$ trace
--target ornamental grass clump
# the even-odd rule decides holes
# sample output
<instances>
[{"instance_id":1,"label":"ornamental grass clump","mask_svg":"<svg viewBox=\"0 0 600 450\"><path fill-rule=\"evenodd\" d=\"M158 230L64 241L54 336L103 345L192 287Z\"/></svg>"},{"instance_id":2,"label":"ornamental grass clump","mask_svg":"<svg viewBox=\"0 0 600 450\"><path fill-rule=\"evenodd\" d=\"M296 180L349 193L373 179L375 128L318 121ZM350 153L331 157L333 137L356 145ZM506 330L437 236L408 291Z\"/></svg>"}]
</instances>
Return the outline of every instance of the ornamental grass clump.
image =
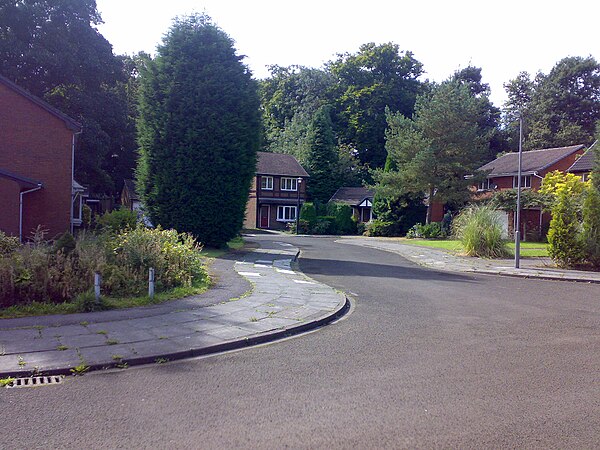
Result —
<instances>
[{"instance_id":1,"label":"ornamental grass clump","mask_svg":"<svg viewBox=\"0 0 600 450\"><path fill-rule=\"evenodd\" d=\"M499 219L498 211L488 205L471 205L463 210L454 220L453 225L453 233L461 242L466 255L487 258L494 258L509 257L511 253L507 246L507 242L502 238L503 230L502 225Z\"/></svg>"}]
</instances>

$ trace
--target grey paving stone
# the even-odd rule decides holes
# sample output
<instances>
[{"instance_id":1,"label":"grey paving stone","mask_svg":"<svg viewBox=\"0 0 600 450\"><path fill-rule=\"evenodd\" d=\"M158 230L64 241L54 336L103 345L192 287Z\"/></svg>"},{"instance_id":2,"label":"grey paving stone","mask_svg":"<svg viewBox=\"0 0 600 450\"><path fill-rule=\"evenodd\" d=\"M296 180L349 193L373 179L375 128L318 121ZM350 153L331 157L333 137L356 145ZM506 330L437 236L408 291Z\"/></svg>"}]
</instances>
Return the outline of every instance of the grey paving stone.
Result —
<instances>
[{"instance_id":1,"label":"grey paving stone","mask_svg":"<svg viewBox=\"0 0 600 450\"><path fill-rule=\"evenodd\" d=\"M174 353L187 350L186 346L166 338L165 340L145 341L133 344L132 346L136 357L140 357L159 358L170 353Z\"/></svg>"},{"instance_id":2,"label":"grey paving stone","mask_svg":"<svg viewBox=\"0 0 600 450\"><path fill-rule=\"evenodd\" d=\"M138 330L156 325L158 321L155 317L150 317L148 318L144 318L125 320L110 322L101 322L89 325L87 328L91 333L96 333L101 331L112 332L128 332L132 330Z\"/></svg>"},{"instance_id":3,"label":"grey paving stone","mask_svg":"<svg viewBox=\"0 0 600 450\"><path fill-rule=\"evenodd\" d=\"M26 340L21 340L9 342L5 344L0 342L0 354L17 354L25 352L34 352L50 350L56 350L59 345L61 345L58 338L50 337L52 338L45 338Z\"/></svg>"},{"instance_id":4,"label":"grey paving stone","mask_svg":"<svg viewBox=\"0 0 600 450\"><path fill-rule=\"evenodd\" d=\"M63 351L49 351L20 354L26 364L19 368L26 370L33 370L37 367L38 370L42 372L45 370L71 368L81 363L80 358L75 350L70 349Z\"/></svg>"},{"instance_id":5,"label":"grey paving stone","mask_svg":"<svg viewBox=\"0 0 600 450\"><path fill-rule=\"evenodd\" d=\"M84 326L78 324L76 325L69 325L53 327L46 327L41 330L41 334L44 336L49 336L53 337L60 336L69 336L84 335L89 333L89 330Z\"/></svg>"},{"instance_id":6,"label":"grey paving stone","mask_svg":"<svg viewBox=\"0 0 600 450\"><path fill-rule=\"evenodd\" d=\"M120 362L120 359L115 357L120 356L122 360L137 356L134 352L134 348L132 345L120 344L119 345L90 347L80 349L80 354L87 365L105 364L109 365Z\"/></svg>"},{"instance_id":7,"label":"grey paving stone","mask_svg":"<svg viewBox=\"0 0 600 450\"><path fill-rule=\"evenodd\" d=\"M191 350L200 349L220 344L226 341L221 338L209 334L203 333L196 333L189 336L183 336L175 338L170 339L170 341L186 349Z\"/></svg>"},{"instance_id":8,"label":"grey paving stone","mask_svg":"<svg viewBox=\"0 0 600 450\"><path fill-rule=\"evenodd\" d=\"M115 339L121 343L135 342L147 340L156 339L156 336L148 330L136 329L126 331L116 331L112 332L107 336L111 339Z\"/></svg>"},{"instance_id":9,"label":"grey paving stone","mask_svg":"<svg viewBox=\"0 0 600 450\"><path fill-rule=\"evenodd\" d=\"M27 339L27 340L39 338L41 333L36 329L15 329L13 330L4 330L0 331L0 343L5 343L16 342Z\"/></svg>"},{"instance_id":10,"label":"grey paving stone","mask_svg":"<svg viewBox=\"0 0 600 450\"><path fill-rule=\"evenodd\" d=\"M98 346L107 345L107 338L112 338L112 336L93 333L93 334L88 333L87 335L68 336L64 336L59 339L61 344L70 348L78 348Z\"/></svg>"},{"instance_id":11,"label":"grey paving stone","mask_svg":"<svg viewBox=\"0 0 600 450\"><path fill-rule=\"evenodd\" d=\"M148 332L152 334L157 338L168 338L192 334L196 331L194 329L179 325L168 325L166 326L155 327L147 330Z\"/></svg>"},{"instance_id":12,"label":"grey paving stone","mask_svg":"<svg viewBox=\"0 0 600 450\"><path fill-rule=\"evenodd\" d=\"M0 373L7 373L16 371L21 369L18 364L17 355L9 354L11 355L0 355Z\"/></svg>"},{"instance_id":13,"label":"grey paving stone","mask_svg":"<svg viewBox=\"0 0 600 450\"><path fill-rule=\"evenodd\" d=\"M249 322L245 324L240 325L239 327L245 330L248 330L249 334L253 334L282 329L288 326L293 325L297 323L297 321L293 321L291 322L278 320L274 318L270 318L254 322Z\"/></svg>"},{"instance_id":14,"label":"grey paving stone","mask_svg":"<svg viewBox=\"0 0 600 450\"><path fill-rule=\"evenodd\" d=\"M250 336L252 333L249 332L249 330L236 327L224 327L226 328L221 328L207 331L206 334L222 339L226 341L232 340L236 339Z\"/></svg>"},{"instance_id":15,"label":"grey paving stone","mask_svg":"<svg viewBox=\"0 0 600 450\"><path fill-rule=\"evenodd\" d=\"M218 322L211 319L204 320L200 320L185 326L192 330L196 333L221 328L225 326L222 322Z\"/></svg>"}]
</instances>

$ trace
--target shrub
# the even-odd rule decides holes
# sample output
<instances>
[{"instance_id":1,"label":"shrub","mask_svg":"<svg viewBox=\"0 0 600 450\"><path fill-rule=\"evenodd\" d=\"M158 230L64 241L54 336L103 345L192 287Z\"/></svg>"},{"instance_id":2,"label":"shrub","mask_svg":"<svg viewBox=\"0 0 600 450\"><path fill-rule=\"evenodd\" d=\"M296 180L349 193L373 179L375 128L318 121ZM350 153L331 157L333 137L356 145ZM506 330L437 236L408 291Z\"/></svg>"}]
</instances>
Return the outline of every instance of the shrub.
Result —
<instances>
[{"instance_id":1,"label":"shrub","mask_svg":"<svg viewBox=\"0 0 600 450\"><path fill-rule=\"evenodd\" d=\"M317 214L316 209L314 204L310 202L307 202L302 205L300 212L300 221L305 220L311 227L315 223L317 218Z\"/></svg>"},{"instance_id":2,"label":"shrub","mask_svg":"<svg viewBox=\"0 0 600 450\"><path fill-rule=\"evenodd\" d=\"M200 253L201 247L191 235L173 230L164 230L159 227L155 229L147 229L142 226L117 235L108 242L110 253L104 284L109 292L115 291L121 294L135 294L143 292L147 285L148 269L152 266L155 270L157 281L157 290L179 286L191 286L194 281L204 279L206 275Z\"/></svg>"},{"instance_id":3,"label":"shrub","mask_svg":"<svg viewBox=\"0 0 600 450\"><path fill-rule=\"evenodd\" d=\"M74 249L69 244L70 251L66 252L62 246L43 241L39 236L28 245L20 246L9 254L0 255L0 307L37 302L57 302L74 301L84 310L97 306L87 304L86 293L93 287L93 272L100 272L103 279L103 293L116 296L138 295L146 292L149 267L155 267L157 280L156 290L191 285L196 281L207 280L200 255L200 247L190 235L159 229L151 230L140 227L116 235L104 234L97 236L82 232L75 241Z\"/></svg>"},{"instance_id":4,"label":"shrub","mask_svg":"<svg viewBox=\"0 0 600 450\"><path fill-rule=\"evenodd\" d=\"M415 224L425 220L427 207L423 203L423 197L410 194L405 194L394 197L382 197L376 194L373 204L373 212L377 218L385 222L390 222L394 223L393 235L405 235Z\"/></svg>"},{"instance_id":5,"label":"shrub","mask_svg":"<svg viewBox=\"0 0 600 450\"><path fill-rule=\"evenodd\" d=\"M20 243L18 238L16 237L6 235L3 231L0 230L0 256L7 255L11 253L20 247Z\"/></svg>"},{"instance_id":6,"label":"shrub","mask_svg":"<svg viewBox=\"0 0 600 450\"><path fill-rule=\"evenodd\" d=\"M582 235L586 260L595 267L600 267L600 193L594 185L591 185L583 202L583 233Z\"/></svg>"},{"instance_id":7,"label":"shrub","mask_svg":"<svg viewBox=\"0 0 600 450\"><path fill-rule=\"evenodd\" d=\"M90 207L86 204L85 203L82 207L82 223L84 227L84 228L88 228L91 226L92 222L92 211Z\"/></svg>"},{"instance_id":8,"label":"shrub","mask_svg":"<svg viewBox=\"0 0 600 450\"><path fill-rule=\"evenodd\" d=\"M363 222L360 222L356 224L357 234L359 235L363 235L366 233L367 229L367 224Z\"/></svg>"},{"instance_id":9,"label":"shrub","mask_svg":"<svg viewBox=\"0 0 600 450\"><path fill-rule=\"evenodd\" d=\"M65 254L71 253L76 247L76 243L75 239L71 233L65 231L54 243L54 251L59 253L59 251Z\"/></svg>"},{"instance_id":10,"label":"shrub","mask_svg":"<svg viewBox=\"0 0 600 450\"><path fill-rule=\"evenodd\" d=\"M103 232L115 234L128 230L135 229L137 222L137 213L126 209L118 209L104 214L97 219L97 227Z\"/></svg>"},{"instance_id":11,"label":"shrub","mask_svg":"<svg viewBox=\"0 0 600 450\"><path fill-rule=\"evenodd\" d=\"M387 237L396 235L396 230L397 228L395 222L388 222L376 219L366 225L367 233L368 236L382 236Z\"/></svg>"},{"instance_id":12,"label":"shrub","mask_svg":"<svg viewBox=\"0 0 600 450\"><path fill-rule=\"evenodd\" d=\"M349 205L341 203L329 203L328 206L328 215L334 217L336 224L337 232L341 234L352 234L356 233L356 223L353 219L352 207Z\"/></svg>"},{"instance_id":13,"label":"shrub","mask_svg":"<svg viewBox=\"0 0 600 450\"><path fill-rule=\"evenodd\" d=\"M502 237L503 230L502 225L499 219L498 211L488 205L471 205L463 210L454 220L453 225L453 231L455 236L460 239L466 254L470 256L475 256L489 258L507 257L511 255L506 242Z\"/></svg>"},{"instance_id":14,"label":"shrub","mask_svg":"<svg viewBox=\"0 0 600 450\"><path fill-rule=\"evenodd\" d=\"M318 216L312 230L313 234L326 235L332 235L337 233L336 221L335 217L329 216Z\"/></svg>"},{"instance_id":15,"label":"shrub","mask_svg":"<svg viewBox=\"0 0 600 450\"><path fill-rule=\"evenodd\" d=\"M415 238L434 239L447 237L443 230L441 222L434 222L429 224L416 224L407 232L406 237L414 239Z\"/></svg>"},{"instance_id":16,"label":"shrub","mask_svg":"<svg viewBox=\"0 0 600 450\"><path fill-rule=\"evenodd\" d=\"M563 267L570 267L576 265L582 261L584 257L583 244L580 235L580 226L577 216L577 209L573 200L567 191L563 191L558 195L557 200L552 209L552 217L548 234L548 253L558 266Z\"/></svg>"},{"instance_id":17,"label":"shrub","mask_svg":"<svg viewBox=\"0 0 600 450\"><path fill-rule=\"evenodd\" d=\"M303 219L299 219L299 233L302 234L310 234L312 229L308 221ZM295 221L293 222L288 222L287 227L288 231L294 234L296 234L296 223Z\"/></svg>"}]
</instances>

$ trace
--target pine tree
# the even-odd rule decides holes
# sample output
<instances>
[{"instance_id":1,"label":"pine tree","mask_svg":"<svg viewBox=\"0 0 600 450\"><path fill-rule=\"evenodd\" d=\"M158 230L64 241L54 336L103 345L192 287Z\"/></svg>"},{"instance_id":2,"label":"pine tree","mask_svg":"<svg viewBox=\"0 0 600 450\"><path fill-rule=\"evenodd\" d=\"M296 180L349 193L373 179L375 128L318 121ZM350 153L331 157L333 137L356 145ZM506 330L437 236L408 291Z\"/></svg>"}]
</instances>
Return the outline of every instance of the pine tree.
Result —
<instances>
[{"instance_id":1,"label":"pine tree","mask_svg":"<svg viewBox=\"0 0 600 450\"><path fill-rule=\"evenodd\" d=\"M156 59L149 61L143 73L140 91L140 117L138 123L140 157L137 173L138 188L150 218L154 224L192 233L203 243L213 246L221 246L236 235L242 226L251 179L255 172L256 152L259 146L260 126L259 104L256 84L234 49L232 40L205 15L193 15L176 20L158 48Z\"/></svg>"}]
</instances>

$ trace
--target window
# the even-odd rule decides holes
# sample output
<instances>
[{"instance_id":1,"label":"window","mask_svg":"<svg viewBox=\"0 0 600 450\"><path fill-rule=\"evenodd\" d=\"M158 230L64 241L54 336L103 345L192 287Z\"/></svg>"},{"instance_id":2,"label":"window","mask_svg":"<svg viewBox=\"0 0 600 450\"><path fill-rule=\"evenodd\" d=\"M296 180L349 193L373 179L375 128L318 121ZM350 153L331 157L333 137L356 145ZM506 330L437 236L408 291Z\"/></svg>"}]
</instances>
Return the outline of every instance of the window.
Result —
<instances>
[{"instance_id":1,"label":"window","mask_svg":"<svg viewBox=\"0 0 600 450\"><path fill-rule=\"evenodd\" d=\"M295 221L296 217L296 207L294 206L278 206L277 213L277 221L288 222L290 222Z\"/></svg>"},{"instance_id":2,"label":"window","mask_svg":"<svg viewBox=\"0 0 600 450\"><path fill-rule=\"evenodd\" d=\"M295 178L288 178L282 177L281 180L281 190L284 191L297 191L297 179Z\"/></svg>"},{"instance_id":3,"label":"window","mask_svg":"<svg viewBox=\"0 0 600 450\"><path fill-rule=\"evenodd\" d=\"M590 178L589 175L591 174L587 173L583 173L582 175L581 173L581 178L583 182L587 182Z\"/></svg>"},{"instance_id":4,"label":"window","mask_svg":"<svg viewBox=\"0 0 600 450\"><path fill-rule=\"evenodd\" d=\"M261 189L266 190L273 190L273 177L271 176L262 176L261 179Z\"/></svg>"},{"instance_id":5,"label":"window","mask_svg":"<svg viewBox=\"0 0 600 450\"><path fill-rule=\"evenodd\" d=\"M478 186L478 191L481 191L494 189L494 185L495 186L491 179L487 178L479 183Z\"/></svg>"},{"instance_id":6,"label":"window","mask_svg":"<svg viewBox=\"0 0 600 450\"><path fill-rule=\"evenodd\" d=\"M531 188L531 175L526 175L521 177L521 187L524 188ZM513 180L513 188L517 188L518 186L518 177L514 175Z\"/></svg>"}]
</instances>

